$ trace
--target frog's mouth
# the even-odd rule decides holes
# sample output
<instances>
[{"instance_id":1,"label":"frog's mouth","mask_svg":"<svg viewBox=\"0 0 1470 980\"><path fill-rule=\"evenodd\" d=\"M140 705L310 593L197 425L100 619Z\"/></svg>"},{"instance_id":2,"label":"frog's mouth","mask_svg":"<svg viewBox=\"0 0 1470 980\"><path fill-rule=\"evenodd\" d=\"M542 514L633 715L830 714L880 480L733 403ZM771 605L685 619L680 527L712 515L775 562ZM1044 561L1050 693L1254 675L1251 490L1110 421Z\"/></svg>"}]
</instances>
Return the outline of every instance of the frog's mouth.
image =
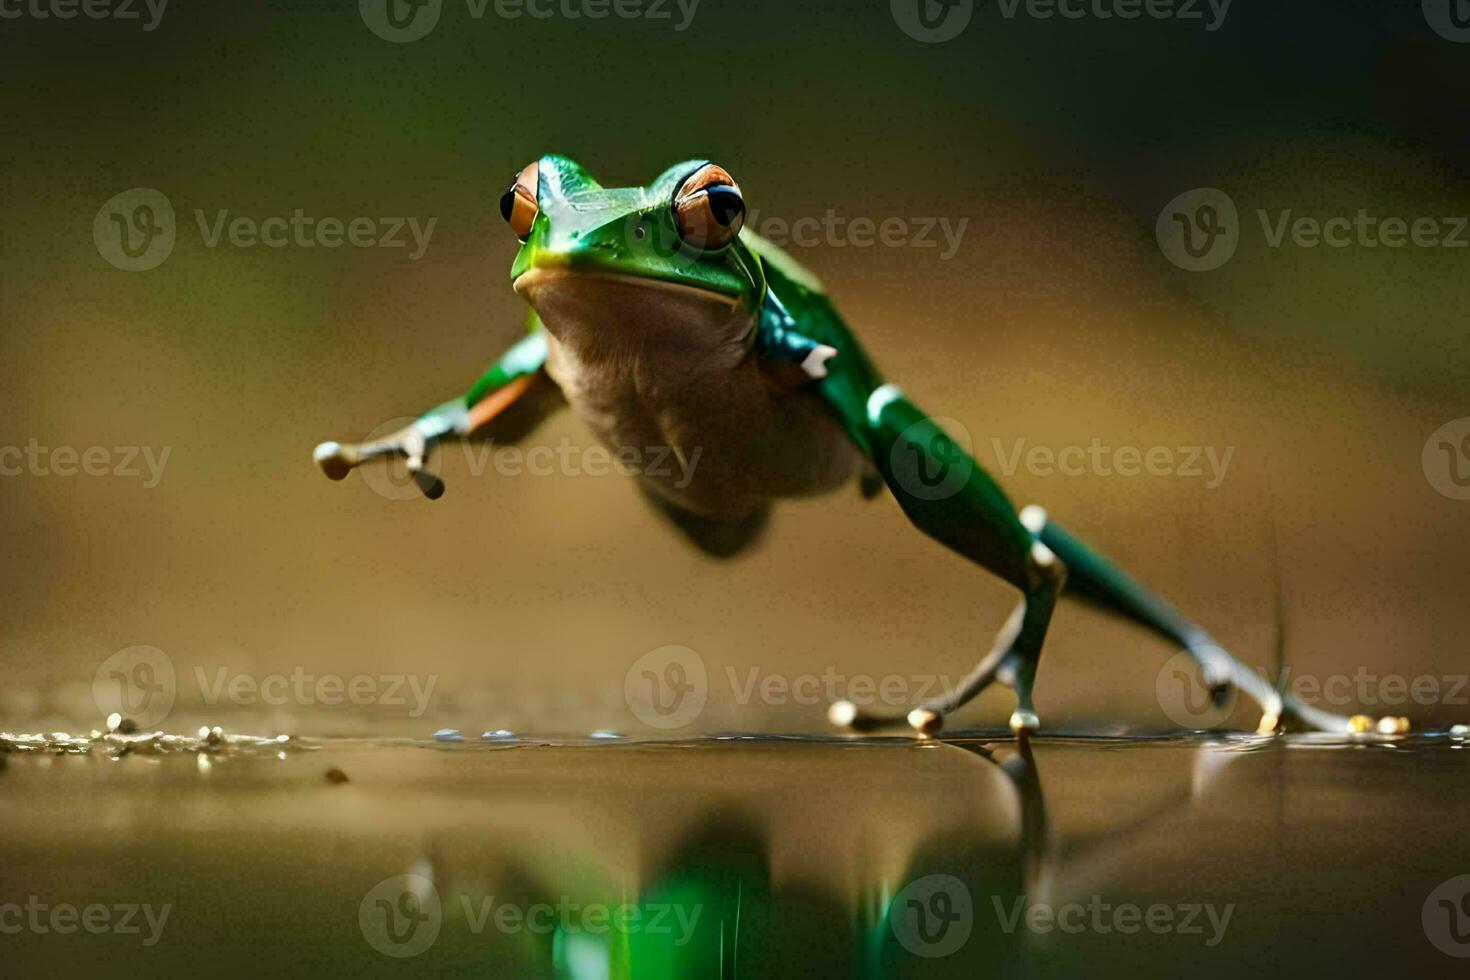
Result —
<instances>
[{"instance_id":1,"label":"frog's mouth","mask_svg":"<svg viewBox=\"0 0 1470 980\"><path fill-rule=\"evenodd\" d=\"M582 338L602 346L624 339L640 343L654 336L687 347L691 342L719 346L739 341L747 335L752 317L739 297L684 284L612 272L571 269L564 267L533 267L514 279L512 288L530 304L554 338L568 343Z\"/></svg>"}]
</instances>

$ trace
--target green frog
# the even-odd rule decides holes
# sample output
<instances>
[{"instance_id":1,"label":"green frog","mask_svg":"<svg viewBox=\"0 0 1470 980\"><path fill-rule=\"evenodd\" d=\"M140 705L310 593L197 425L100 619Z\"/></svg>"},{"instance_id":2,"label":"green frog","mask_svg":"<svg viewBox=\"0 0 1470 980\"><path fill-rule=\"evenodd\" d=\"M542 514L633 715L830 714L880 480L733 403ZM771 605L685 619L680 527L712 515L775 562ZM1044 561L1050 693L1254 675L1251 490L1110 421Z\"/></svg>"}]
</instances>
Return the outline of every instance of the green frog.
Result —
<instances>
[{"instance_id":1,"label":"green frog","mask_svg":"<svg viewBox=\"0 0 1470 980\"><path fill-rule=\"evenodd\" d=\"M323 443L314 451L317 464L335 481L369 459L400 456L427 497L441 496L444 483L425 468L431 447L446 440L476 438L506 442L526 437L552 410L568 405L613 454L643 459L656 447L678 456L681 467L645 467L636 480L652 506L704 553L727 559L758 539L773 502L855 486L869 498L886 488L918 529L1014 586L1020 599L987 652L954 689L905 714L877 714L844 701L829 706L831 722L856 732L907 724L923 738L939 733L946 718L996 681L1015 692L1010 728L1024 736L1040 727L1032 696L1044 639L1062 587L1171 640L1188 653L1212 698L1243 690L1262 707L1261 731L1271 732L1293 717L1309 728L1342 732L1367 730L1373 720L1328 713L1282 693L1226 652L1208 633L1069 532L1036 505L1017 510L991 476L949 434L884 378L839 313L817 276L745 226L745 195L728 169L707 160L682 161L642 187L605 188L571 158L548 154L520 170L500 200L500 213L521 245L511 268L511 285L530 307L528 333L487 369L465 395L439 405L385 438L359 444Z\"/></svg>"}]
</instances>

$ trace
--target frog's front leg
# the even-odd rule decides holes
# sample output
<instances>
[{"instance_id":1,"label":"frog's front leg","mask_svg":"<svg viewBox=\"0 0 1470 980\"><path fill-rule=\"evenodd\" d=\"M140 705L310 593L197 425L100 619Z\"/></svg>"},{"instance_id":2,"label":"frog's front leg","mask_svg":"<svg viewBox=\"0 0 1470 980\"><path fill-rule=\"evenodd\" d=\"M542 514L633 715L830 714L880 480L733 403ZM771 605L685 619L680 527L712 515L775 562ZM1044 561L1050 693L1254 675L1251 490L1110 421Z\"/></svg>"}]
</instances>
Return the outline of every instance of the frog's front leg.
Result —
<instances>
[{"instance_id":1,"label":"frog's front leg","mask_svg":"<svg viewBox=\"0 0 1470 980\"><path fill-rule=\"evenodd\" d=\"M429 499L436 499L444 493L444 482L424 468L431 449L441 441L469 438L493 438L499 441L515 441L561 402L559 392L544 371L547 349L544 333L537 329L501 356L463 397L453 399L428 411L403 428L379 439L361 443L324 442L316 447L313 458L331 480L342 480L358 465L377 458L403 457L416 484Z\"/></svg>"}]
</instances>

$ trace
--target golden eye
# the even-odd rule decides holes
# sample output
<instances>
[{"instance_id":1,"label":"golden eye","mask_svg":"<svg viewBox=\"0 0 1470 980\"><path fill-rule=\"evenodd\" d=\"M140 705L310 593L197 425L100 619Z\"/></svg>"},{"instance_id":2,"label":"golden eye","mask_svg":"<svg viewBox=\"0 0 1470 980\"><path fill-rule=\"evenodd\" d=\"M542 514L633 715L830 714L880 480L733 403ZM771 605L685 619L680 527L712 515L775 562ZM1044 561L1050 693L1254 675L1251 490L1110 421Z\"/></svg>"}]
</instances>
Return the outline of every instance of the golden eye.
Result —
<instances>
[{"instance_id":1,"label":"golden eye","mask_svg":"<svg viewBox=\"0 0 1470 980\"><path fill-rule=\"evenodd\" d=\"M686 179L675 193L673 205L674 221L681 237L690 247L710 251L719 250L730 244L739 233L745 217L745 206L739 187L727 171L714 164L707 164Z\"/></svg>"},{"instance_id":2,"label":"golden eye","mask_svg":"<svg viewBox=\"0 0 1470 980\"><path fill-rule=\"evenodd\" d=\"M521 170L500 200L500 212L518 239L523 242L527 240L538 212L539 165L535 161Z\"/></svg>"}]
</instances>

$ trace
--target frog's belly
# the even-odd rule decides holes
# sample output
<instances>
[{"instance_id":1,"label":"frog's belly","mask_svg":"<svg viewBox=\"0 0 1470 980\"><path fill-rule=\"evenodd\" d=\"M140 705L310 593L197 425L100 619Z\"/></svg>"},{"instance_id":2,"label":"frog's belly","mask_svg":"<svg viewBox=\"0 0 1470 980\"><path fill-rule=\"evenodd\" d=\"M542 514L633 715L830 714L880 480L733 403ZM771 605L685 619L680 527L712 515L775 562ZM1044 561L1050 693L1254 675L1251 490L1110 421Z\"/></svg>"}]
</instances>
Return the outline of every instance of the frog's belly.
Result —
<instances>
[{"instance_id":1,"label":"frog's belly","mask_svg":"<svg viewBox=\"0 0 1470 980\"><path fill-rule=\"evenodd\" d=\"M819 396L810 391L777 392L768 384L754 355L747 354L735 364L703 363L691 367L673 355L657 355L657 364L638 357L585 365L553 338L548 338L548 371L561 388L573 410L611 452L661 496L707 517L737 519L774 498L820 494L850 482L860 470L861 457Z\"/></svg>"}]
</instances>

